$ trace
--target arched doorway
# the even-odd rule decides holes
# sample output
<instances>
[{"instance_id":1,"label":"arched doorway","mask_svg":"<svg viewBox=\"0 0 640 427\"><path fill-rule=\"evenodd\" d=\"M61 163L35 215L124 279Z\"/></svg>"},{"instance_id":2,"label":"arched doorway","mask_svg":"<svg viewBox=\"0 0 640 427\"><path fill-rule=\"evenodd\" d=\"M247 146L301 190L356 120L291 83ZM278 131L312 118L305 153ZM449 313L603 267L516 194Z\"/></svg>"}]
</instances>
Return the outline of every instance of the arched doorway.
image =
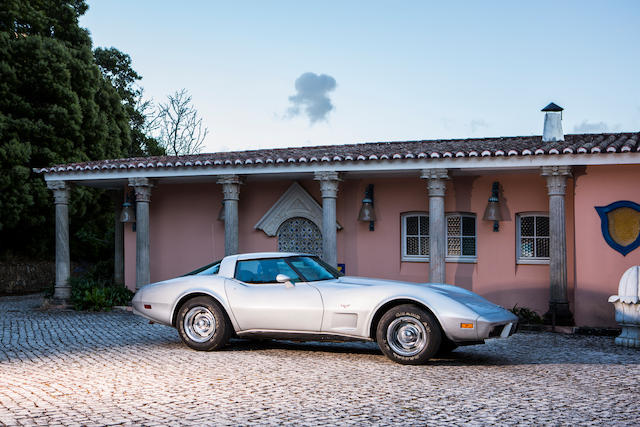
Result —
<instances>
[{"instance_id":1,"label":"arched doorway","mask_svg":"<svg viewBox=\"0 0 640 427\"><path fill-rule=\"evenodd\" d=\"M283 222L278 229L277 233L278 245L278 251L285 252L300 252L322 256L322 236L318 227L311 221L302 217L294 217Z\"/></svg>"}]
</instances>

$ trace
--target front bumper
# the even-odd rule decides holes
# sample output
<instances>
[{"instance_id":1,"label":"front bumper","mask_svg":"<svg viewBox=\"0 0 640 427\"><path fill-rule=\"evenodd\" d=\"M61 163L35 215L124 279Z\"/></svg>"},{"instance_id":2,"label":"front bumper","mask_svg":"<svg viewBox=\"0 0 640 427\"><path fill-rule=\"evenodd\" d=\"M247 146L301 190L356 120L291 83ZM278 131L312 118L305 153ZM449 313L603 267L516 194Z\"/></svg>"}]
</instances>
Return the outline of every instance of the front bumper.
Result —
<instances>
[{"instance_id":1,"label":"front bumper","mask_svg":"<svg viewBox=\"0 0 640 427\"><path fill-rule=\"evenodd\" d=\"M505 338L512 335L516 332L518 324L518 317L507 311L505 309L504 312L491 315L484 315L479 317L476 323L478 339L482 340L492 338Z\"/></svg>"}]
</instances>

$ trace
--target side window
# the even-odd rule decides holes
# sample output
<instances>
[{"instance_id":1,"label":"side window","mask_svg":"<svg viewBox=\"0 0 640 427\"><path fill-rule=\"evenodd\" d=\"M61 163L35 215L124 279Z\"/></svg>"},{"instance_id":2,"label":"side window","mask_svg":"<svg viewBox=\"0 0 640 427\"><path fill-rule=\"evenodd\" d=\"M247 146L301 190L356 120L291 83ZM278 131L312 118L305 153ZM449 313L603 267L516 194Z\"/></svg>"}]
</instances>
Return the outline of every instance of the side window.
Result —
<instances>
[{"instance_id":1,"label":"side window","mask_svg":"<svg viewBox=\"0 0 640 427\"><path fill-rule=\"evenodd\" d=\"M402 214L401 218L402 224L402 261L429 261L429 216L425 213L420 213L414 212Z\"/></svg>"},{"instance_id":2,"label":"side window","mask_svg":"<svg viewBox=\"0 0 640 427\"><path fill-rule=\"evenodd\" d=\"M219 273L220 266L220 262L217 263L199 272L195 273L195 275L215 275Z\"/></svg>"},{"instance_id":3,"label":"side window","mask_svg":"<svg viewBox=\"0 0 640 427\"><path fill-rule=\"evenodd\" d=\"M550 258L549 241L549 218L547 213L522 213L517 215L517 262L525 264L529 263L533 264L538 263L548 263Z\"/></svg>"},{"instance_id":4,"label":"side window","mask_svg":"<svg viewBox=\"0 0 640 427\"><path fill-rule=\"evenodd\" d=\"M476 259L476 216L473 214L453 213L446 215L447 227L447 258L450 260L457 260L462 261L467 260L471 261Z\"/></svg>"},{"instance_id":5,"label":"side window","mask_svg":"<svg viewBox=\"0 0 640 427\"><path fill-rule=\"evenodd\" d=\"M219 260L212 263L197 269L185 274L184 276L197 275L215 275L219 273L220 266L221 264L221 260Z\"/></svg>"},{"instance_id":6,"label":"side window","mask_svg":"<svg viewBox=\"0 0 640 427\"><path fill-rule=\"evenodd\" d=\"M275 258L271 259L249 260L237 261L235 278L240 281L258 284L277 283L276 278L277 274L284 274L290 277L293 282L299 281L299 277L295 272L283 259Z\"/></svg>"}]
</instances>

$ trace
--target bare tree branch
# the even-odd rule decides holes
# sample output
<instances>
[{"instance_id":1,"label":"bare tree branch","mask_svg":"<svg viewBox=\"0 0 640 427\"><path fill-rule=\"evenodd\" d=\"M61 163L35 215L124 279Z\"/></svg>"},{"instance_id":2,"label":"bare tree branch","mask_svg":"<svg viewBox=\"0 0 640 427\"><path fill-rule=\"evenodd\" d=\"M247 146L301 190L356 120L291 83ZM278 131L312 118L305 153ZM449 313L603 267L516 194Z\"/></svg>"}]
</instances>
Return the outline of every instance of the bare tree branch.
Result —
<instances>
[{"instance_id":1,"label":"bare tree branch","mask_svg":"<svg viewBox=\"0 0 640 427\"><path fill-rule=\"evenodd\" d=\"M195 154L201 152L204 145L204 141L208 133L208 129L203 124L203 119L199 116L197 111L191 101L192 99L185 88L168 96L167 102L158 104L156 114L150 125L154 127L159 142L164 147L168 154L175 155Z\"/></svg>"}]
</instances>

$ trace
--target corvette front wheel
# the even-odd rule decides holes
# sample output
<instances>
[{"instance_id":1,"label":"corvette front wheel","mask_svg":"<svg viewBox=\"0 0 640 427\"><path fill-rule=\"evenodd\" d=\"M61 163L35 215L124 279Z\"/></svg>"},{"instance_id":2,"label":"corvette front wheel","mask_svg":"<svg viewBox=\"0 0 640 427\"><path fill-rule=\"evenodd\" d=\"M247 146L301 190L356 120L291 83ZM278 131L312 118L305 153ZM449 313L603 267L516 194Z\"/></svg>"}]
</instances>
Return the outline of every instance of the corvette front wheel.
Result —
<instances>
[{"instance_id":1,"label":"corvette front wheel","mask_svg":"<svg viewBox=\"0 0 640 427\"><path fill-rule=\"evenodd\" d=\"M186 345L195 350L208 351L216 350L224 346L227 342L231 333L231 329L222 308L212 298L201 296L190 299L182 305L178 313L176 325L181 339Z\"/></svg>"},{"instance_id":2,"label":"corvette front wheel","mask_svg":"<svg viewBox=\"0 0 640 427\"><path fill-rule=\"evenodd\" d=\"M377 342L383 353L393 361L403 364L411 364L415 365L424 363L434 356L440 347L442 336L438 323L432 315L418 306L410 304L404 304L392 308L385 313L378 324L376 336Z\"/></svg>"}]
</instances>

